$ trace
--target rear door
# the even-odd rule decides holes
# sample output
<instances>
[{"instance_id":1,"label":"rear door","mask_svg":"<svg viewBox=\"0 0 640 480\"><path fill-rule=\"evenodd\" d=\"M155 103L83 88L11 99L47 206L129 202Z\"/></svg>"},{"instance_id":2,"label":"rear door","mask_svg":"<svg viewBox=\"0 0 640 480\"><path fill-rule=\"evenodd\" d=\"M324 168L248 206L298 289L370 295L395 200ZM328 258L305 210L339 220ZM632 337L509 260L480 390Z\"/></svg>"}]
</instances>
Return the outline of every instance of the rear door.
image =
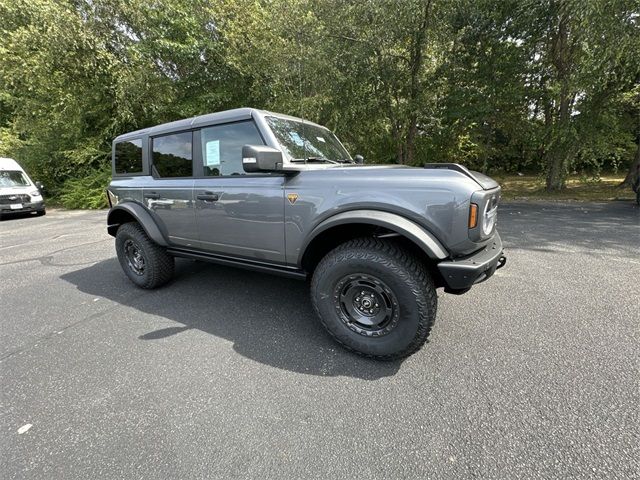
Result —
<instances>
[{"instance_id":1,"label":"rear door","mask_svg":"<svg viewBox=\"0 0 640 480\"><path fill-rule=\"evenodd\" d=\"M203 128L200 132L200 142L202 165L195 167L201 172L201 178L196 178L194 189L199 238L203 249L216 253L272 263L285 263L284 252L284 174L246 174L242 166L242 146L247 145L261 145L265 143L253 121L249 120Z\"/></svg>"},{"instance_id":2,"label":"rear door","mask_svg":"<svg viewBox=\"0 0 640 480\"><path fill-rule=\"evenodd\" d=\"M187 247L199 247L194 203L193 154L193 135L192 131L188 131L153 137L151 141L152 178L143 191L143 200L160 228L171 243Z\"/></svg>"}]
</instances>

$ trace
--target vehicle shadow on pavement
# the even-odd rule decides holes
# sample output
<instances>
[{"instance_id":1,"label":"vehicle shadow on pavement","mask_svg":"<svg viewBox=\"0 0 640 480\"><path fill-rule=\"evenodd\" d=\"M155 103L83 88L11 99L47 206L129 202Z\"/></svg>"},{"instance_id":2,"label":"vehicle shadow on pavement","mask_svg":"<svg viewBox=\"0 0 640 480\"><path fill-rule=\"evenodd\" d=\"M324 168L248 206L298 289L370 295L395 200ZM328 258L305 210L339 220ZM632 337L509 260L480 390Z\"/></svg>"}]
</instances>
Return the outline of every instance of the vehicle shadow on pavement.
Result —
<instances>
[{"instance_id":1,"label":"vehicle shadow on pavement","mask_svg":"<svg viewBox=\"0 0 640 480\"><path fill-rule=\"evenodd\" d=\"M176 276L166 287L149 291L137 288L124 276L116 257L63 275L62 279L74 285L81 291L94 296L101 297L148 314L162 317L183 324L148 332L138 337L141 341L155 341L180 334L186 330L197 329L232 341L234 350L245 357L277 368L300 373L323 376L343 376L372 380L394 375L399 369L402 361L380 362L362 358L343 349L330 338L313 312L309 297L309 283L254 272L180 259L176 260Z\"/></svg>"}]
</instances>

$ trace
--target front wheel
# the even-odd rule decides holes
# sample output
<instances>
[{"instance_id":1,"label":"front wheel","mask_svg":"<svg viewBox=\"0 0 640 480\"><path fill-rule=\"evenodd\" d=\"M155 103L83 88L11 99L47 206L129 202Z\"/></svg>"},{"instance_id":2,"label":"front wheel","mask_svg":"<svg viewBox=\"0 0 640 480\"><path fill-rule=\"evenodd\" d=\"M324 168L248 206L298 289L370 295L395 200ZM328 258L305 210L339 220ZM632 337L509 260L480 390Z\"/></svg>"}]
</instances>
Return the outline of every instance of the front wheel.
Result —
<instances>
[{"instance_id":1,"label":"front wheel","mask_svg":"<svg viewBox=\"0 0 640 480\"><path fill-rule=\"evenodd\" d=\"M150 239L142 227L136 223L126 223L119 228L116 235L116 252L122 268L130 280L140 288L151 289L161 286L166 283L172 278L174 271L174 258L168 254L165 250Z\"/></svg>"},{"instance_id":2,"label":"front wheel","mask_svg":"<svg viewBox=\"0 0 640 480\"><path fill-rule=\"evenodd\" d=\"M435 286L428 272L422 262L395 243L373 238L363 238L350 241L338 247L323 258L313 274L311 293L313 305L323 324L334 339L348 349L365 356L383 360L393 360L407 356L420 349L427 339L436 317L437 301Z\"/></svg>"}]
</instances>

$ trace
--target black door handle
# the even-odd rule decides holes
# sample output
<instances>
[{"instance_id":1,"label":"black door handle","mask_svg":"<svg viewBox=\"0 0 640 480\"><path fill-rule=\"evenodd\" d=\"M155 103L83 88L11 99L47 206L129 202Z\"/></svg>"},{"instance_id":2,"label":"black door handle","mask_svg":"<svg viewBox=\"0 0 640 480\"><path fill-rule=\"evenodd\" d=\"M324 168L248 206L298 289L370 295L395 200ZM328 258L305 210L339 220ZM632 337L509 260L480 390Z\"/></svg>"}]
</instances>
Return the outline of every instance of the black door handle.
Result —
<instances>
[{"instance_id":1,"label":"black door handle","mask_svg":"<svg viewBox=\"0 0 640 480\"><path fill-rule=\"evenodd\" d=\"M160 197L161 196L157 193L153 192L149 193L145 193L143 196L148 199L159 199Z\"/></svg>"},{"instance_id":2,"label":"black door handle","mask_svg":"<svg viewBox=\"0 0 640 480\"><path fill-rule=\"evenodd\" d=\"M212 192L206 192L203 194L198 194L196 198L203 201L208 202L214 202L218 200L219 199L219 195Z\"/></svg>"}]
</instances>

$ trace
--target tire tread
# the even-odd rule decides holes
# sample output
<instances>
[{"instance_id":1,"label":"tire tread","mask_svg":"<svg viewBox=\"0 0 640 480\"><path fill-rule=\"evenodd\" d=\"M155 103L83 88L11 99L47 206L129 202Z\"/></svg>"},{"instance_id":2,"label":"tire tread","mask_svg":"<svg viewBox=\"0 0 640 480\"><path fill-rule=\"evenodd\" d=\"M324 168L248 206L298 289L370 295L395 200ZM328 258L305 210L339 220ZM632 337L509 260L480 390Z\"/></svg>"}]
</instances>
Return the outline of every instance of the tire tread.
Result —
<instances>
[{"instance_id":1,"label":"tire tread","mask_svg":"<svg viewBox=\"0 0 640 480\"><path fill-rule=\"evenodd\" d=\"M387 361L395 360L409 356L419 350L427 340L435 322L437 307L437 296L434 283L428 271L423 262L396 242L369 237L364 237L348 241L335 248L325 256L317 267L312 280L312 303L315 311L326 330L335 341L348 350L368 358ZM327 323L320 313L316 297L313 293L317 287L317 282L324 271L331 268L337 263L347 258L363 257L363 252L377 263L384 265L400 277L406 285L414 285L411 289L418 305L419 315L418 329L411 343L401 351L386 355L377 355L362 352L348 345L330 329Z\"/></svg>"},{"instance_id":2,"label":"tire tread","mask_svg":"<svg viewBox=\"0 0 640 480\"><path fill-rule=\"evenodd\" d=\"M145 289L152 289L157 288L167 283L173 277L175 266L174 258L166 252L166 250L158 245L150 239L140 224L133 222L122 224L118 230L117 235L128 235L136 240L142 248L148 258L146 264L149 274L142 283L134 282L139 287ZM120 258L120 251L118 254L122 268L127 272L128 267ZM118 242L116 238L116 245L118 251Z\"/></svg>"}]
</instances>

